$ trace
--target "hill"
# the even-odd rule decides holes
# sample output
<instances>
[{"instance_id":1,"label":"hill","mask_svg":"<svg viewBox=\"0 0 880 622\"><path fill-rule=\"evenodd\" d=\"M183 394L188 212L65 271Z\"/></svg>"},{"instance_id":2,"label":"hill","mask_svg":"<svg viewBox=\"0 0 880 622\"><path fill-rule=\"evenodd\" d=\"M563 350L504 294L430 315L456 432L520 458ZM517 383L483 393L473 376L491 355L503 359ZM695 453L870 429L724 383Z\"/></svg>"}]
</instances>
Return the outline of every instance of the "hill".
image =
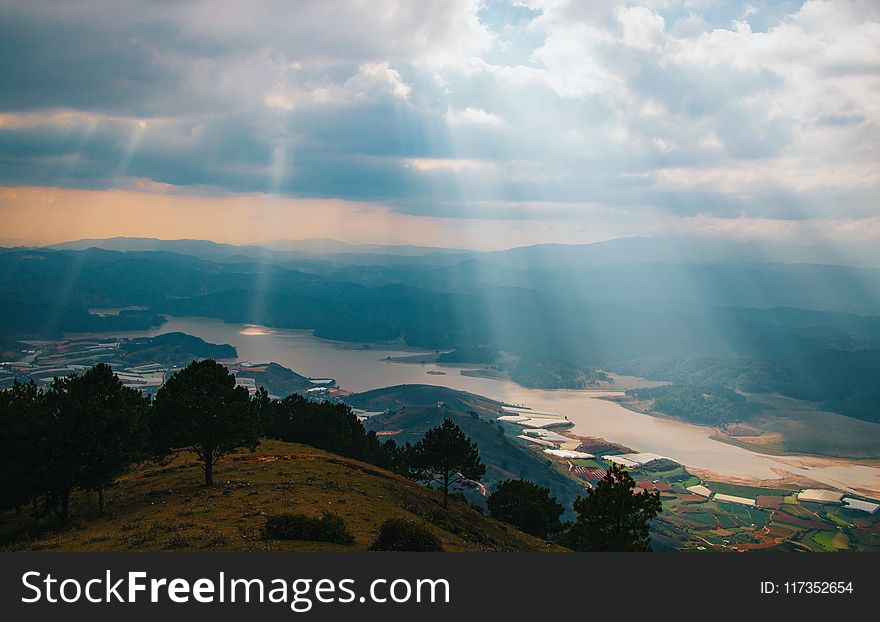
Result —
<instances>
[{"instance_id":1,"label":"hill","mask_svg":"<svg viewBox=\"0 0 880 622\"><path fill-rule=\"evenodd\" d=\"M267 364L248 368L241 368L236 375L240 378L254 378L256 386L266 388L269 393L278 396L285 396L297 392L304 393L316 386L310 379L276 363L272 362ZM324 386L336 386L334 381Z\"/></svg>"},{"instance_id":2,"label":"hill","mask_svg":"<svg viewBox=\"0 0 880 622\"><path fill-rule=\"evenodd\" d=\"M510 436L496 420L501 404L485 397L441 387L422 385L400 385L348 396L345 401L351 405L368 410L386 412L370 417L365 423L365 428L383 434L383 438L392 438L399 444L417 442L429 428L440 425L444 418L450 417L478 446L487 469L482 481L490 490L505 479L525 479L549 488L565 507L570 507L575 498L585 492L583 486L558 469L539 449L527 447ZM477 504L483 501L476 491L467 491L467 495Z\"/></svg>"},{"instance_id":3,"label":"hill","mask_svg":"<svg viewBox=\"0 0 880 622\"><path fill-rule=\"evenodd\" d=\"M204 358L225 359L233 359L236 355L236 349L231 345L209 343L197 337L178 332L171 332L152 337L146 337L136 338L124 341L120 347L125 354L128 361L135 364L148 363L176 364Z\"/></svg>"},{"instance_id":4,"label":"hill","mask_svg":"<svg viewBox=\"0 0 880 622\"><path fill-rule=\"evenodd\" d=\"M263 551L365 551L376 536L380 523L393 516L415 520L435 533L447 551L548 551L561 549L487 517L459 500L453 500L448 509L442 509L441 495L388 471L303 445L265 440L256 452L229 456L216 466L217 486L205 488L201 468L191 454L181 454L165 465L147 463L125 475L108 493L108 513L104 518L96 516L92 498L81 494L74 499L74 515L82 518L81 523L62 532L40 534L29 538L21 535L21 526L30 519L28 510L3 516L1 536L8 550L98 551L212 550ZM342 517L355 537L354 545L338 545L305 541L265 541L260 533L268 515L291 512L320 516L322 511L333 511Z\"/></svg>"}]
</instances>

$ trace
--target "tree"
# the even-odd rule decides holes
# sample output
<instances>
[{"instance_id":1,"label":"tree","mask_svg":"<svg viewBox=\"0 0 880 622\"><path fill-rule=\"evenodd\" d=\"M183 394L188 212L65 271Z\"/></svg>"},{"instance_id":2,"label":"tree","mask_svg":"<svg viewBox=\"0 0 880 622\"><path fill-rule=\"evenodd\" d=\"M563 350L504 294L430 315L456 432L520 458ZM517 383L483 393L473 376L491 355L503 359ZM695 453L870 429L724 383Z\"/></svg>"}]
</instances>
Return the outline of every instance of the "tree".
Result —
<instances>
[{"instance_id":1,"label":"tree","mask_svg":"<svg viewBox=\"0 0 880 622\"><path fill-rule=\"evenodd\" d=\"M38 474L40 465L38 452L41 448L34 445L37 438L37 425L45 415L45 396L32 381L26 384L15 381L9 390L0 392L0 464L0 509L19 508L22 504L36 499L42 492Z\"/></svg>"},{"instance_id":2,"label":"tree","mask_svg":"<svg viewBox=\"0 0 880 622\"><path fill-rule=\"evenodd\" d=\"M143 458L148 438L147 417L149 402L138 390L125 387L107 364L98 364L81 375L58 378L53 381L47 398L59 432L66 435L65 439L56 438L64 449L71 445L72 456L63 459L64 464L70 463L70 458L74 458L74 482L80 489L97 491L100 513L104 514L104 490L114 482L115 478L136 461Z\"/></svg>"},{"instance_id":3,"label":"tree","mask_svg":"<svg viewBox=\"0 0 880 622\"><path fill-rule=\"evenodd\" d=\"M187 448L194 452L203 463L206 485L213 486L213 467L223 456L243 448L255 450L259 442L256 409L251 402L247 389L236 385L234 376L222 365L210 359L193 362L185 368L173 374L158 392L154 403L153 432L156 446L165 449Z\"/></svg>"},{"instance_id":4,"label":"tree","mask_svg":"<svg viewBox=\"0 0 880 622\"><path fill-rule=\"evenodd\" d=\"M635 482L622 466L614 464L604 478L584 496L575 500L573 507L578 516L568 535L570 548L581 551L650 551L649 523L662 509L659 494L643 491L634 495Z\"/></svg>"},{"instance_id":5,"label":"tree","mask_svg":"<svg viewBox=\"0 0 880 622\"><path fill-rule=\"evenodd\" d=\"M259 415L260 429L264 436L289 442L301 443L366 462L391 470L399 469L403 454L392 439L382 443L374 431L367 431L347 404L311 401L298 394L292 394L280 400L271 400L263 390L259 390L253 401Z\"/></svg>"},{"instance_id":6,"label":"tree","mask_svg":"<svg viewBox=\"0 0 880 622\"><path fill-rule=\"evenodd\" d=\"M558 533L562 528L560 518L565 508L554 498L550 498L550 490L528 481L511 479L502 481L488 498L487 503L490 514L493 518L509 523L521 530L541 538L547 538L552 534Z\"/></svg>"},{"instance_id":7,"label":"tree","mask_svg":"<svg viewBox=\"0 0 880 622\"><path fill-rule=\"evenodd\" d=\"M448 508L448 495L450 487L466 479L479 481L485 472L485 467L481 461L478 448L450 418L445 418L442 424L426 431L424 437L413 446L408 458L409 466L415 479L439 484L443 491L443 505Z\"/></svg>"}]
</instances>

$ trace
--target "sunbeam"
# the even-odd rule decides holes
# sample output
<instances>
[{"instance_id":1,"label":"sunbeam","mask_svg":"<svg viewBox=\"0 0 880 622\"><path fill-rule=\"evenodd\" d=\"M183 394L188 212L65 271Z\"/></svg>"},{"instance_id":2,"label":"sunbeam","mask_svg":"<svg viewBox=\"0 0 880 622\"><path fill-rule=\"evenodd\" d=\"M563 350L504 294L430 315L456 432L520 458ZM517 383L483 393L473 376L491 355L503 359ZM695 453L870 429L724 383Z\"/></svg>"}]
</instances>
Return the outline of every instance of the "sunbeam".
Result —
<instances>
[{"instance_id":1,"label":"sunbeam","mask_svg":"<svg viewBox=\"0 0 880 622\"><path fill-rule=\"evenodd\" d=\"M0 2L0 425L0 543L9 548L366 550L380 547L389 520L412 519L432 548L474 549L880 551L880 292L880 3L869 0L733 1L434 0L191 2ZM638 538L591 541L632 518L589 514L643 502Z\"/></svg>"}]
</instances>

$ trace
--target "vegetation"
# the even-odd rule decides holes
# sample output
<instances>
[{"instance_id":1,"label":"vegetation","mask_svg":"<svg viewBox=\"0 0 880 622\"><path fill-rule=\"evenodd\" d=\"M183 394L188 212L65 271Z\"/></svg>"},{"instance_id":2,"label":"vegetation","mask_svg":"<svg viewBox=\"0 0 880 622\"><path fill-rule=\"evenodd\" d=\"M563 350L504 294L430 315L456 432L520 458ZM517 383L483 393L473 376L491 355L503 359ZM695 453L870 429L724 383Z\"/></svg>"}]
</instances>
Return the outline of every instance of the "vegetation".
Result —
<instances>
[{"instance_id":1,"label":"vegetation","mask_svg":"<svg viewBox=\"0 0 880 622\"><path fill-rule=\"evenodd\" d=\"M443 546L435 534L429 529L413 521L400 518L392 518L383 522L379 529L379 533L376 539L369 548L374 551L443 552Z\"/></svg>"},{"instance_id":2,"label":"vegetation","mask_svg":"<svg viewBox=\"0 0 880 622\"><path fill-rule=\"evenodd\" d=\"M784 397L777 394L749 394L748 399L762 407L762 411L744 421L761 434L757 436L742 436L736 434L737 430L728 430L729 434L717 435L718 440L747 447L762 453L793 453L823 455L861 459L880 458L880 424L819 410L816 404Z\"/></svg>"},{"instance_id":3,"label":"vegetation","mask_svg":"<svg viewBox=\"0 0 880 622\"><path fill-rule=\"evenodd\" d=\"M566 542L572 548L579 551L651 551L649 528L651 520L660 514L662 507L659 494L645 491L634 494L635 482L622 466L612 464L606 476L584 496L575 501L574 509L578 516L567 535Z\"/></svg>"},{"instance_id":4,"label":"vegetation","mask_svg":"<svg viewBox=\"0 0 880 622\"><path fill-rule=\"evenodd\" d=\"M498 350L485 346L477 345L475 346L459 346L450 352L440 354L437 358L437 363L458 363L481 364L493 364L499 355Z\"/></svg>"},{"instance_id":5,"label":"vegetation","mask_svg":"<svg viewBox=\"0 0 880 622\"><path fill-rule=\"evenodd\" d=\"M480 396L442 387L422 385L398 385L351 396L345 399L354 406L374 411L385 411L366 420L363 425L369 430L397 432L391 437L396 440L398 454L405 454L406 445L418 442L428 429L442 424L445 418L452 418L465 434L478 445L481 459L487 468L479 482L493 490L503 481L510 479L524 479L549 489L551 495L569 509L577 496L583 493L584 486L559 469L540 452L535 452L517 441L515 435L506 431L506 426L495 422L499 404ZM475 488L466 487L461 491L470 502L483 506L487 499ZM404 473L398 466L383 464L383 466Z\"/></svg>"},{"instance_id":6,"label":"vegetation","mask_svg":"<svg viewBox=\"0 0 880 622\"><path fill-rule=\"evenodd\" d=\"M266 539L293 540L305 540L349 545L354 543L355 539L348 529L345 522L339 515L325 511L322 516L317 518L304 515L287 513L268 516L262 535Z\"/></svg>"},{"instance_id":7,"label":"vegetation","mask_svg":"<svg viewBox=\"0 0 880 622\"><path fill-rule=\"evenodd\" d=\"M653 400L653 410L674 417L698 424L720 427L730 423L738 422L761 410L758 405L748 402L745 397L728 388L720 387L703 387L672 385L664 385L658 387L629 390L626 394L640 401Z\"/></svg>"},{"instance_id":8,"label":"vegetation","mask_svg":"<svg viewBox=\"0 0 880 622\"><path fill-rule=\"evenodd\" d=\"M143 458L148 438L148 401L137 390L124 387L108 365L100 364L80 375L56 379L47 397L47 403L50 426L50 445L54 451L44 466L52 465L57 470L70 469L74 475L73 484L81 488L98 492L99 513L104 513L104 490L135 461ZM66 521L69 493L68 489L62 495L62 519Z\"/></svg>"},{"instance_id":9,"label":"vegetation","mask_svg":"<svg viewBox=\"0 0 880 622\"><path fill-rule=\"evenodd\" d=\"M716 481L709 481L705 483L714 493L724 494L754 499L758 496L764 495L768 495L785 497L794 493L798 492L798 488L773 488L750 486L746 486Z\"/></svg>"},{"instance_id":10,"label":"vegetation","mask_svg":"<svg viewBox=\"0 0 880 622\"><path fill-rule=\"evenodd\" d=\"M267 365L256 366L239 370L237 378L254 378L257 387L264 387L268 392L277 396L286 396L298 392L304 392L316 386L309 378L301 375L290 369L276 363L268 363Z\"/></svg>"},{"instance_id":11,"label":"vegetation","mask_svg":"<svg viewBox=\"0 0 880 622\"><path fill-rule=\"evenodd\" d=\"M865 349L863 344L853 344L853 350L821 348L804 350L803 343L790 354L773 352L763 359L748 358L722 359L699 357L659 358L642 359L609 365L613 371L695 387L720 387L752 393L778 393L792 398L813 402L818 408L871 422L880 423L880 417L876 405L880 399L880 376L875 371L880 368L880 347Z\"/></svg>"},{"instance_id":12,"label":"vegetation","mask_svg":"<svg viewBox=\"0 0 880 622\"><path fill-rule=\"evenodd\" d=\"M478 446L465 435L462 431L450 418L446 418L441 425L428 430L423 438L412 447L407 459L408 468L415 479L439 485L443 492L443 506L447 507L450 488L466 480L479 480L485 472L485 467L480 458Z\"/></svg>"},{"instance_id":13,"label":"vegetation","mask_svg":"<svg viewBox=\"0 0 880 622\"><path fill-rule=\"evenodd\" d=\"M504 364L503 368L509 372L511 380L526 387L552 389L562 388L569 389L584 389L596 386L601 381L611 380L609 376L603 372L565 361L553 359L524 356L515 361Z\"/></svg>"},{"instance_id":14,"label":"vegetation","mask_svg":"<svg viewBox=\"0 0 880 622\"><path fill-rule=\"evenodd\" d=\"M10 510L0 515L0 546L8 550L102 551L145 551L168 550L193 551L367 551L374 541L382 523L391 518L401 518L421 524L435 534L446 551L549 551L562 549L493 520L472 507L451 499L448 508L442 508L442 494L386 470L304 445L266 440L254 451L231 455L222 463L223 477L213 488L201 485L202 465L195 455L184 450L159 463L147 462L136 465L117 480L104 517L96 514L92 495L76 490L71 497L71 525L61 529L51 517ZM268 516L291 513L320 518L324 509L342 517L356 541L347 545L306 540L264 540L263 531Z\"/></svg>"},{"instance_id":15,"label":"vegetation","mask_svg":"<svg viewBox=\"0 0 880 622\"><path fill-rule=\"evenodd\" d=\"M236 357L236 350L233 346L226 344L212 344L194 336L178 332L172 332L150 337L135 338L123 341L120 348L125 355L126 360L132 364L145 363L175 364L181 361L189 361L206 358L217 359L230 359Z\"/></svg>"},{"instance_id":16,"label":"vegetation","mask_svg":"<svg viewBox=\"0 0 880 622\"><path fill-rule=\"evenodd\" d=\"M104 490L135 461L143 457L148 438L148 402L137 390L125 388L108 366L100 364L79 376L56 379L45 394L31 384L15 383L11 390L0 393L0 420L3 426L2 469L4 477L0 507L17 507L29 500L36 506L38 498L64 523L68 522L70 497L75 488L98 492L99 512L104 510Z\"/></svg>"},{"instance_id":17,"label":"vegetation","mask_svg":"<svg viewBox=\"0 0 880 622\"><path fill-rule=\"evenodd\" d=\"M258 444L258 421L246 387L236 387L234 376L222 365L210 359L192 363L171 377L157 393L154 406L153 426L154 444L158 449L167 450L185 447L194 452L203 464L206 485L213 486L213 466L224 456L243 448L254 450Z\"/></svg>"},{"instance_id":18,"label":"vegetation","mask_svg":"<svg viewBox=\"0 0 880 622\"><path fill-rule=\"evenodd\" d=\"M16 381L10 390L0 392L0 427L3 431L0 437L0 509L17 508L33 500L35 505L37 496L45 493L43 482L43 474L38 472L39 460L36 452L49 454L48 439L43 431L48 427L48 418L45 406L45 396L33 383L23 384Z\"/></svg>"},{"instance_id":19,"label":"vegetation","mask_svg":"<svg viewBox=\"0 0 880 622\"><path fill-rule=\"evenodd\" d=\"M556 534L562 530L560 519L565 509L555 498L551 498L549 489L523 480L507 480L500 483L494 492L489 496L487 504L492 517L511 524L525 532L546 539Z\"/></svg>"},{"instance_id":20,"label":"vegetation","mask_svg":"<svg viewBox=\"0 0 880 622\"><path fill-rule=\"evenodd\" d=\"M270 400L265 391L261 389L255 400L263 433L269 438L305 444L345 456L390 468L402 468L398 463L400 459L396 445L392 440L382 445L374 432L366 432L348 405L328 402L315 403L295 393L281 400Z\"/></svg>"}]
</instances>

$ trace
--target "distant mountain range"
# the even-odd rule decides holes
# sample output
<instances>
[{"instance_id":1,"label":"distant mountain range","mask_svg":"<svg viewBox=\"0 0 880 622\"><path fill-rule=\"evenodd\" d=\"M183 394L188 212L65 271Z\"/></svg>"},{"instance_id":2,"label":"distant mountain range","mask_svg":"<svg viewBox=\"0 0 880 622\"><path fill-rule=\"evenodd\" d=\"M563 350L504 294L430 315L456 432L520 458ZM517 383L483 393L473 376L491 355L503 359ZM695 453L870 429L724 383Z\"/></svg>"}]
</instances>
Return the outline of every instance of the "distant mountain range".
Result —
<instances>
[{"instance_id":1,"label":"distant mountain range","mask_svg":"<svg viewBox=\"0 0 880 622\"><path fill-rule=\"evenodd\" d=\"M51 245L47 247L58 250L84 250L90 248L128 252L163 252L189 255L211 260L234 260L244 258L254 258L278 260L312 256L343 255L355 261L360 256L383 255L415 258L434 255L455 255L468 253L464 250L408 245L389 245L355 244L329 239L312 238L300 240L283 240L267 242L260 245L238 245L191 239L167 240L152 238L117 237L102 239L85 239Z\"/></svg>"},{"instance_id":2,"label":"distant mountain range","mask_svg":"<svg viewBox=\"0 0 880 622\"><path fill-rule=\"evenodd\" d=\"M61 250L81 250L92 248L121 251L178 253L213 260L233 260L237 258L258 258L279 260L307 256L335 256L344 263L377 264L375 255L420 258L427 262L446 264L453 260L476 258L500 266L529 269L560 269L587 265L657 263L680 264L717 263L772 263L805 264L880 268L880 245L873 241L851 241L844 244L831 244L728 240L711 238L683 237L628 237L587 244L543 244L496 251L482 251L409 245L353 244L337 240L316 238L272 241L257 245L238 245L191 239L165 240L153 238L115 237L103 239L85 239L51 245L46 247Z\"/></svg>"}]
</instances>

